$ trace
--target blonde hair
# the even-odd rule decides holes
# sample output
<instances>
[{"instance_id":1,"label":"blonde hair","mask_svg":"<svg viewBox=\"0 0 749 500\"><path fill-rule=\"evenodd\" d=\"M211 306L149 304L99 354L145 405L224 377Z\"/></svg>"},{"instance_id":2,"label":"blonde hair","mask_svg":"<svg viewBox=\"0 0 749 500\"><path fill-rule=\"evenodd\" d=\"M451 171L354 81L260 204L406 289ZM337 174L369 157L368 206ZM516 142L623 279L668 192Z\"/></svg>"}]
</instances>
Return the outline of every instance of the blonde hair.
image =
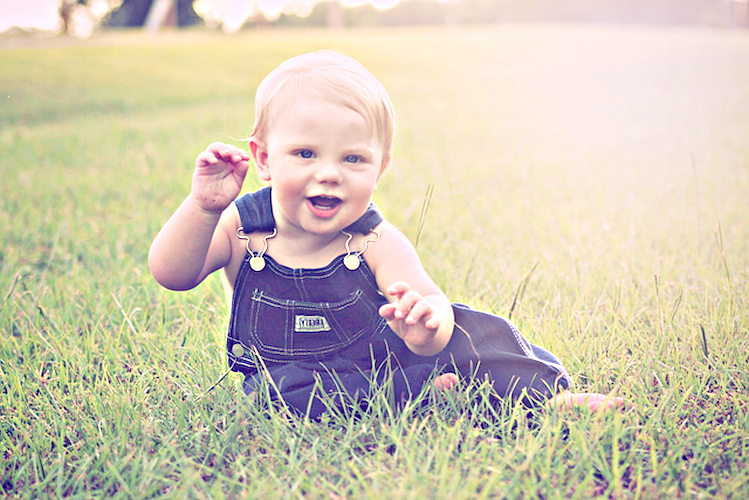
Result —
<instances>
[{"instance_id":1,"label":"blonde hair","mask_svg":"<svg viewBox=\"0 0 749 500\"><path fill-rule=\"evenodd\" d=\"M294 57L283 62L263 79L256 92L255 99L255 122L251 137L264 141L270 127L270 123L277 114L285 110L284 105L290 106L295 95L301 93L313 93L318 96L349 108L359 113L373 130L381 142L385 157L391 158L395 132L395 122L393 105L384 87L370 72L354 59L341 53L326 50L308 53ZM289 99L276 99L281 94L291 95Z\"/></svg>"}]
</instances>

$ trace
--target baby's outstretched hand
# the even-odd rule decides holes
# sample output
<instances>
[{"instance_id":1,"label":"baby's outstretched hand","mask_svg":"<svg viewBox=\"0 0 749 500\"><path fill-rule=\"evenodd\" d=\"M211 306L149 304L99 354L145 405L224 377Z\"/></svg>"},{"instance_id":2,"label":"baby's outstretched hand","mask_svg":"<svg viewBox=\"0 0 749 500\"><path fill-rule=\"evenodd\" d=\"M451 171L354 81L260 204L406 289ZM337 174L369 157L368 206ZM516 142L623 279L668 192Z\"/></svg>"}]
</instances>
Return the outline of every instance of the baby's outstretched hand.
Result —
<instances>
[{"instance_id":1,"label":"baby's outstretched hand","mask_svg":"<svg viewBox=\"0 0 749 500\"><path fill-rule=\"evenodd\" d=\"M387 320L390 327L409 345L419 346L430 343L442 323L433 304L426 298L416 291L411 289L407 283L399 282L388 287L387 293L393 298L393 302L381 306L379 310L380 316Z\"/></svg>"},{"instance_id":2,"label":"baby's outstretched hand","mask_svg":"<svg viewBox=\"0 0 749 500\"><path fill-rule=\"evenodd\" d=\"M203 152L198 155L192 185L192 195L196 203L204 210L210 212L222 212L238 195L249 167L249 156L246 152L234 146L216 142L212 144Z\"/></svg>"}]
</instances>

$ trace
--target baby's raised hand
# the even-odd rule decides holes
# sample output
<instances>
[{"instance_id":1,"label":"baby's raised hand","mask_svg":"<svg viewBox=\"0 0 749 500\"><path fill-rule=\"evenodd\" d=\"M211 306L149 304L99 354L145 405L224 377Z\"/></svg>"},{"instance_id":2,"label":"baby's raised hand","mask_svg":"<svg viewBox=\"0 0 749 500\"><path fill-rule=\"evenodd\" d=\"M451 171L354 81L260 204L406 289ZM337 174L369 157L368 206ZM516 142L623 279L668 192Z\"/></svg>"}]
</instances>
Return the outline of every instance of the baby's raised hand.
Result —
<instances>
[{"instance_id":1,"label":"baby's raised hand","mask_svg":"<svg viewBox=\"0 0 749 500\"><path fill-rule=\"evenodd\" d=\"M191 194L197 204L204 210L208 212L222 212L238 196L249 166L249 156L246 152L234 146L216 142L212 144L203 152L199 154L196 160L196 167L193 177Z\"/></svg>"},{"instance_id":2,"label":"baby's raised hand","mask_svg":"<svg viewBox=\"0 0 749 500\"><path fill-rule=\"evenodd\" d=\"M430 343L436 334L441 324L441 320L433 304L426 298L416 291L411 289L407 283L399 282L392 285L387 289L387 293L394 299L392 303L384 304L379 310L379 314L388 321L389 326L409 345L420 346Z\"/></svg>"}]
</instances>

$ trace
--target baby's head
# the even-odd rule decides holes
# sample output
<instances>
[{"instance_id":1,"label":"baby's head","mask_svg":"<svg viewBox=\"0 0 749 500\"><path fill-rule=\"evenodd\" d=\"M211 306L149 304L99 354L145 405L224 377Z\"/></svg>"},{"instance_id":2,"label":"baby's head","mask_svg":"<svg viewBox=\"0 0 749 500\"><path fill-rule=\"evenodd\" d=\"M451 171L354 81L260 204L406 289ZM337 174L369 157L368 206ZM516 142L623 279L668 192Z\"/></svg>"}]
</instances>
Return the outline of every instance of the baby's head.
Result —
<instances>
[{"instance_id":1,"label":"baby's head","mask_svg":"<svg viewBox=\"0 0 749 500\"><path fill-rule=\"evenodd\" d=\"M252 137L263 142L271 125L278 114L288 110L299 96L311 96L325 99L352 109L363 117L382 146L384 159L391 159L395 130L394 111L392 103L382 84L365 68L353 58L331 51L318 51L294 57L285 61L264 78L257 90L255 100L255 122Z\"/></svg>"}]
</instances>

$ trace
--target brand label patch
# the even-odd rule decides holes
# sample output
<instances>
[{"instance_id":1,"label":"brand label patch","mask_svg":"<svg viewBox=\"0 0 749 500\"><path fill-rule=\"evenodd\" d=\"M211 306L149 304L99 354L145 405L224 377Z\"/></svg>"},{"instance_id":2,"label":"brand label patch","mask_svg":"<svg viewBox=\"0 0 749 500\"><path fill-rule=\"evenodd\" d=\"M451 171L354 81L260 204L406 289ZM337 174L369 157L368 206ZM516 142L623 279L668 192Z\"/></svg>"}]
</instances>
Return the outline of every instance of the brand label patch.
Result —
<instances>
[{"instance_id":1,"label":"brand label patch","mask_svg":"<svg viewBox=\"0 0 749 500\"><path fill-rule=\"evenodd\" d=\"M330 331L331 329L325 317L323 316L309 316L297 315L295 318L295 332L313 332Z\"/></svg>"}]
</instances>

